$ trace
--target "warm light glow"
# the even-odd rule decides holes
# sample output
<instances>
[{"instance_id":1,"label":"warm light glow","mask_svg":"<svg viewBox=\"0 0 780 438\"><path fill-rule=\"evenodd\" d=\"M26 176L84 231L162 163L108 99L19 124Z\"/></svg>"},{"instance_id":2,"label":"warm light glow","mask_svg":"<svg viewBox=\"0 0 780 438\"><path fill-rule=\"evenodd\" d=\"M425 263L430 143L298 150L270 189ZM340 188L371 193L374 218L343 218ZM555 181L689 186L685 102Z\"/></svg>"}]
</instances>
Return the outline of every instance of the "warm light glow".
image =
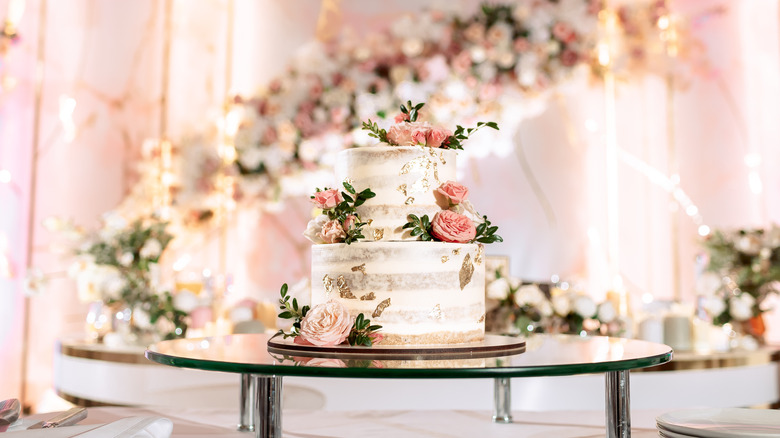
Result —
<instances>
[{"instance_id":1,"label":"warm light glow","mask_svg":"<svg viewBox=\"0 0 780 438\"><path fill-rule=\"evenodd\" d=\"M659 17L657 24L658 28L662 30L665 30L669 28L670 22L669 16L664 15L664 16Z\"/></svg>"},{"instance_id":2,"label":"warm light glow","mask_svg":"<svg viewBox=\"0 0 780 438\"><path fill-rule=\"evenodd\" d=\"M606 67L610 64L611 58L610 52L608 44L604 43L599 43L597 47L598 63L602 66Z\"/></svg>"},{"instance_id":3,"label":"warm light glow","mask_svg":"<svg viewBox=\"0 0 780 438\"><path fill-rule=\"evenodd\" d=\"M744 160L745 165L750 168L754 168L758 167L761 163L762 162L762 158L760 154L755 153L752 153L745 155Z\"/></svg>"},{"instance_id":4,"label":"warm light glow","mask_svg":"<svg viewBox=\"0 0 780 438\"><path fill-rule=\"evenodd\" d=\"M748 176L749 180L749 186L752 193L757 194L761 194L763 190L763 184L760 176L756 170L750 172Z\"/></svg>"},{"instance_id":5,"label":"warm light glow","mask_svg":"<svg viewBox=\"0 0 780 438\"><path fill-rule=\"evenodd\" d=\"M191 262L192 258L190 254L184 254L178 259L174 262L172 266L173 270L177 272L181 271Z\"/></svg>"},{"instance_id":6,"label":"warm light glow","mask_svg":"<svg viewBox=\"0 0 780 438\"><path fill-rule=\"evenodd\" d=\"M643 294L641 298L643 303L648 304L652 303L654 300L654 298L652 294L647 292Z\"/></svg>"},{"instance_id":7,"label":"warm light glow","mask_svg":"<svg viewBox=\"0 0 780 438\"><path fill-rule=\"evenodd\" d=\"M710 227L706 225L702 225L698 227L698 234L703 237L709 235L711 230L710 231Z\"/></svg>"},{"instance_id":8,"label":"warm light glow","mask_svg":"<svg viewBox=\"0 0 780 438\"><path fill-rule=\"evenodd\" d=\"M237 107L232 109L226 114L224 122L224 134L229 137L235 137L241 123L243 116L243 112L241 107Z\"/></svg>"},{"instance_id":9,"label":"warm light glow","mask_svg":"<svg viewBox=\"0 0 780 438\"><path fill-rule=\"evenodd\" d=\"M66 95L61 95L59 99L59 117L62 124L63 132L63 138L66 143L70 143L75 139L76 133L76 127L73 119L73 115L76 105L76 100L73 98Z\"/></svg>"},{"instance_id":10,"label":"warm light glow","mask_svg":"<svg viewBox=\"0 0 780 438\"><path fill-rule=\"evenodd\" d=\"M12 28L17 28L20 22L24 12L25 8L25 0L11 0L8 6L8 10L6 19L7 23L11 25Z\"/></svg>"},{"instance_id":11,"label":"warm light glow","mask_svg":"<svg viewBox=\"0 0 780 438\"><path fill-rule=\"evenodd\" d=\"M585 128L590 132L597 132L598 130L598 125L596 121L592 119L587 119L585 122Z\"/></svg>"},{"instance_id":12,"label":"warm light glow","mask_svg":"<svg viewBox=\"0 0 780 438\"><path fill-rule=\"evenodd\" d=\"M10 183L12 178L11 177L11 172L5 169L0 169L0 183Z\"/></svg>"}]
</instances>

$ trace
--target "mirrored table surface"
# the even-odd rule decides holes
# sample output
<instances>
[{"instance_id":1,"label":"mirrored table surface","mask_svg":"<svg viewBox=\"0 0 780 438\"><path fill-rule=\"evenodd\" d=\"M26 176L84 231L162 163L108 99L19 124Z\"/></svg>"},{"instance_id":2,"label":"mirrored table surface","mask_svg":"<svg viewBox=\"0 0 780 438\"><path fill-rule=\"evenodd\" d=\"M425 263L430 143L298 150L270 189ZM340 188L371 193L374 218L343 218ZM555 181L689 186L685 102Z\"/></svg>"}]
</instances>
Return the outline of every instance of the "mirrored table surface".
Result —
<instances>
[{"instance_id":1,"label":"mirrored table surface","mask_svg":"<svg viewBox=\"0 0 780 438\"><path fill-rule=\"evenodd\" d=\"M511 422L510 378L601 373L606 373L606 397L607 437L630 437L629 370L659 365L671 361L673 352L669 346L639 340L607 337L584 337L573 335L535 335L527 338L525 352L505 356L473 358L466 357L450 358L441 355L402 359L361 357L356 359L348 355L337 357L318 357L270 353L267 344L271 336L264 334L241 334L218 337L170 340L151 345L145 354L148 359L163 365L242 374L242 390L240 430L255 430L257 437L281 437L281 380L283 376L333 377L350 378L495 378L494 422Z\"/></svg>"}]
</instances>

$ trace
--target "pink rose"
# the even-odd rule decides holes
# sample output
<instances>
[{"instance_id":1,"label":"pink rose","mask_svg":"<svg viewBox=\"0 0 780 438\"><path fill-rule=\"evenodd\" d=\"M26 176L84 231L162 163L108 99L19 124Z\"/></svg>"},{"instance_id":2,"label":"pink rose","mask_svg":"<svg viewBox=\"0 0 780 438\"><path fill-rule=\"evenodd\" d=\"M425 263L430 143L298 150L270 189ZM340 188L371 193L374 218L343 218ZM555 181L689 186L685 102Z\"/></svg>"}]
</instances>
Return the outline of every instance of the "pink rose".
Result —
<instances>
[{"instance_id":1,"label":"pink rose","mask_svg":"<svg viewBox=\"0 0 780 438\"><path fill-rule=\"evenodd\" d=\"M431 130L431 127L426 123L422 123L414 122L410 124L414 127L413 128L411 134L413 144L422 145L426 145L428 134Z\"/></svg>"},{"instance_id":2,"label":"pink rose","mask_svg":"<svg viewBox=\"0 0 780 438\"><path fill-rule=\"evenodd\" d=\"M466 216L447 210L437 212L432 221L432 235L441 241L453 243L466 243L472 241L476 235L476 228L472 221Z\"/></svg>"},{"instance_id":3,"label":"pink rose","mask_svg":"<svg viewBox=\"0 0 780 438\"><path fill-rule=\"evenodd\" d=\"M349 231L354 229L357 223L357 217L354 215L348 215L344 221L343 226L344 231Z\"/></svg>"},{"instance_id":4,"label":"pink rose","mask_svg":"<svg viewBox=\"0 0 780 438\"><path fill-rule=\"evenodd\" d=\"M319 208L325 210L333 208L343 201L341 195L337 189L329 189L321 191L315 193L313 199L314 204Z\"/></svg>"},{"instance_id":5,"label":"pink rose","mask_svg":"<svg viewBox=\"0 0 780 438\"><path fill-rule=\"evenodd\" d=\"M322 229L319 234L319 237L326 243L337 243L341 241L346 238L346 234L341 224L338 220L330 220L323 225Z\"/></svg>"},{"instance_id":6,"label":"pink rose","mask_svg":"<svg viewBox=\"0 0 780 438\"><path fill-rule=\"evenodd\" d=\"M436 190L437 193L443 196L447 200L449 205L458 205L468 197L468 188L454 181L447 181L439 186Z\"/></svg>"},{"instance_id":7,"label":"pink rose","mask_svg":"<svg viewBox=\"0 0 780 438\"><path fill-rule=\"evenodd\" d=\"M346 340L353 326L353 321L348 311L344 306L337 302L332 301L326 303L317 305L310 309L301 322L300 333L301 339L317 346L331 346L340 344Z\"/></svg>"},{"instance_id":8,"label":"pink rose","mask_svg":"<svg viewBox=\"0 0 780 438\"><path fill-rule=\"evenodd\" d=\"M407 121L409 121L409 115L405 113L399 113L399 114L395 116L394 121L397 124Z\"/></svg>"},{"instance_id":9,"label":"pink rose","mask_svg":"<svg viewBox=\"0 0 780 438\"><path fill-rule=\"evenodd\" d=\"M395 145L404 146L408 146L416 144L412 139L412 125L409 123L402 123L391 126L387 132L387 138L390 144Z\"/></svg>"},{"instance_id":10,"label":"pink rose","mask_svg":"<svg viewBox=\"0 0 780 438\"><path fill-rule=\"evenodd\" d=\"M426 140L426 145L430 147L439 147L447 141L452 134L449 130L442 128L437 127L433 127L428 133Z\"/></svg>"}]
</instances>

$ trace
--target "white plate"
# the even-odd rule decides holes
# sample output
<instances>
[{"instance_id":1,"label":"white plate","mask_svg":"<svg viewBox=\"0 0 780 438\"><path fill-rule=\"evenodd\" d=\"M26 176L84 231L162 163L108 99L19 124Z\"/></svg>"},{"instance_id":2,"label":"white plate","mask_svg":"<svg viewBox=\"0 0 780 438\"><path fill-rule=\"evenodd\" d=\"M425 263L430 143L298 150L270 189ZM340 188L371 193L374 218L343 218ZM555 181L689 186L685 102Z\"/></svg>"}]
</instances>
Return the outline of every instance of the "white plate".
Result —
<instances>
[{"instance_id":1,"label":"white plate","mask_svg":"<svg viewBox=\"0 0 780 438\"><path fill-rule=\"evenodd\" d=\"M657 423L657 430L660 437L665 438L702 438L698 435L689 435L671 431L665 428L661 425Z\"/></svg>"},{"instance_id":2,"label":"white plate","mask_svg":"<svg viewBox=\"0 0 780 438\"><path fill-rule=\"evenodd\" d=\"M669 431L704 438L780 438L780 411L763 409L722 408L712 408L708 409L696 409L671 412L662 415L656 418L658 425Z\"/></svg>"}]
</instances>

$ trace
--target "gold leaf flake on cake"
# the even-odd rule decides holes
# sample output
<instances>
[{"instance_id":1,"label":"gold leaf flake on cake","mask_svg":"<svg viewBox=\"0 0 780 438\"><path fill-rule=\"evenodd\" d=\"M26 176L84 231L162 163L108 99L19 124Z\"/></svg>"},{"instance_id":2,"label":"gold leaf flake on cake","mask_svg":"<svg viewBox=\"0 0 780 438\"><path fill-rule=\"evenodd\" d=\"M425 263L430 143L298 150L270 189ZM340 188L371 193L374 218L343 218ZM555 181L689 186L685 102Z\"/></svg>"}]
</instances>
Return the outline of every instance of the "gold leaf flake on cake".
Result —
<instances>
[{"instance_id":1,"label":"gold leaf flake on cake","mask_svg":"<svg viewBox=\"0 0 780 438\"><path fill-rule=\"evenodd\" d=\"M405 202L406 205L411 205L414 201L414 197L408 197Z\"/></svg>"},{"instance_id":2,"label":"gold leaf flake on cake","mask_svg":"<svg viewBox=\"0 0 780 438\"><path fill-rule=\"evenodd\" d=\"M343 182L347 183L348 184L352 185L354 184L354 180L352 178L346 177Z\"/></svg>"},{"instance_id":3,"label":"gold leaf flake on cake","mask_svg":"<svg viewBox=\"0 0 780 438\"><path fill-rule=\"evenodd\" d=\"M484 245L482 244L478 244L478 247L477 252L475 256L474 262L476 265L480 265L482 263L483 259Z\"/></svg>"},{"instance_id":4,"label":"gold leaf flake on cake","mask_svg":"<svg viewBox=\"0 0 780 438\"><path fill-rule=\"evenodd\" d=\"M442 312L440 304L436 304L433 309L428 315L430 318L435 319L441 320L443 317L443 312Z\"/></svg>"},{"instance_id":5,"label":"gold leaf flake on cake","mask_svg":"<svg viewBox=\"0 0 780 438\"><path fill-rule=\"evenodd\" d=\"M339 292L339 297L346 299L358 299L351 291L348 285L346 280L343 275L340 275L337 280L337 284L336 285Z\"/></svg>"},{"instance_id":6,"label":"gold leaf flake on cake","mask_svg":"<svg viewBox=\"0 0 780 438\"><path fill-rule=\"evenodd\" d=\"M452 250L452 254L455 255L459 255L460 251L460 248L456 248Z\"/></svg>"},{"instance_id":7,"label":"gold leaf flake on cake","mask_svg":"<svg viewBox=\"0 0 780 438\"><path fill-rule=\"evenodd\" d=\"M443 165L446 165L446 161L445 161L443 152L444 151L440 152L439 157L440 160Z\"/></svg>"},{"instance_id":8,"label":"gold leaf flake on cake","mask_svg":"<svg viewBox=\"0 0 780 438\"><path fill-rule=\"evenodd\" d=\"M362 272L363 275L366 275L365 263L362 264L357 266L352 267L351 270L352 272L356 272L358 271Z\"/></svg>"},{"instance_id":9,"label":"gold leaf flake on cake","mask_svg":"<svg viewBox=\"0 0 780 438\"><path fill-rule=\"evenodd\" d=\"M426 163L430 161L427 157L421 156L410 161L404 164L401 169L398 175L405 175L413 171L418 170L425 170L426 166Z\"/></svg>"},{"instance_id":10,"label":"gold leaf flake on cake","mask_svg":"<svg viewBox=\"0 0 780 438\"><path fill-rule=\"evenodd\" d=\"M360 300L365 301L371 301L375 299L376 297L374 292L369 292L369 293L364 295L360 297Z\"/></svg>"},{"instance_id":11,"label":"gold leaf flake on cake","mask_svg":"<svg viewBox=\"0 0 780 438\"><path fill-rule=\"evenodd\" d=\"M471 280L474 272L474 266L471 262L470 254L466 254L464 258L462 266L459 272L460 288L462 291Z\"/></svg>"},{"instance_id":12,"label":"gold leaf flake on cake","mask_svg":"<svg viewBox=\"0 0 780 438\"><path fill-rule=\"evenodd\" d=\"M329 297L333 290L333 279L331 278L326 274L323 278L323 280L322 280L324 288L326 292L326 297Z\"/></svg>"},{"instance_id":13,"label":"gold leaf flake on cake","mask_svg":"<svg viewBox=\"0 0 780 438\"><path fill-rule=\"evenodd\" d=\"M366 223L367 226L371 226L372 222L373 224L373 219L368 219Z\"/></svg>"},{"instance_id":14,"label":"gold leaf flake on cake","mask_svg":"<svg viewBox=\"0 0 780 438\"><path fill-rule=\"evenodd\" d=\"M407 189L407 184L404 183L404 184L399 185L397 189L400 192L405 196L408 196Z\"/></svg>"},{"instance_id":15,"label":"gold leaf flake on cake","mask_svg":"<svg viewBox=\"0 0 780 438\"><path fill-rule=\"evenodd\" d=\"M441 261L442 263L446 263L449 259L450 258L446 255L445 255L441 257Z\"/></svg>"},{"instance_id":16,"label":"gold leaf flake on cake","mask_svg":"<svg viewBox=\"0 0 780 438\"><path fill-rule=\"evenodd\" d=\"M478 321L478 323L481 323L485 321L485 314L482 314Z\"/></svg>"},{"instance_id":17,"label":"gold leaf flake on cake","mask_svg":"<svg viewBox=\"0 0 780 438\"><path fill-rule=\"evenodd\" d=\"M386 308L390 306L391 302L391 298L387 298L378 304L376 308L372 314L372 317L376 318L380 317L383 312Z\"/></svg>"},{"instance_id":18,"label":"gold leaf flake on cake","mask_svg":"<svg viewBox=\"0 0 780 438\"><path fill-rule=\"evenodd\" d=\"M383 238L384 230L385 229L374 229L373 232L373 236L375 241L378 241L382 239Z\"/></svg>"}]
</instances>

